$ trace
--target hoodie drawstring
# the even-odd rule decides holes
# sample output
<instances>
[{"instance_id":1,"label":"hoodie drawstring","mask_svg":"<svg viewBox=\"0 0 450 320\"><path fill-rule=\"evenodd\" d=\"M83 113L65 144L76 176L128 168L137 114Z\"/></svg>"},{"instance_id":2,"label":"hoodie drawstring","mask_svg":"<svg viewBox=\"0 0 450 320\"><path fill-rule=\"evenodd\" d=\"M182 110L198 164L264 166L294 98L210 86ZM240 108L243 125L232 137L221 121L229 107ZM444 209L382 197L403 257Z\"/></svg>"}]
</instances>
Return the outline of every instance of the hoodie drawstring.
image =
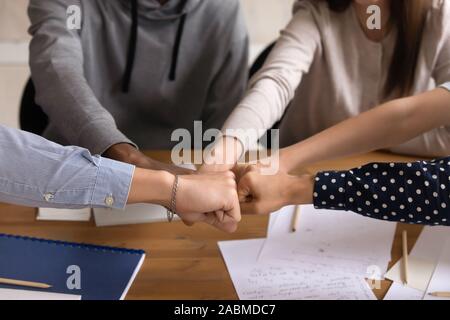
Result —
<instances>
[{"instance_id":1,"label":"hoodie drawstring","mask_svg":"<svg viewBox=\"0 0 450 320\"><path fill-rule=\"evenodd\" d=\"M180 20L175 40L174 48L173 49L171 67L169 75L169 80L171 81L175 81L176 79L176 74L180 47L184 29L186 18L186 14L183 14L180 19Z\"/></svg>"},{"instance_id":2,"label":"hoodie drawstring","mask_svg":"<svg viewBox=\"0 0 450 320\"><path fill-rule=\"evenodd\" d=\"M133 69L137 43L138 25L138 5L137 0L131 0L131 10L132 22L129 41L128 51L125 72L123 77L122 88L122 92L128 93Z\"/></svg>"},{"instance_id":3,"label":"hoodie drawstring","mask_svg":"<svg viewBox=\"0 0 450 320\"><path fill-rule=\"evenodd\" d=\"M138 0L131 0L131 17L132 21L130 33L126 66L122 82L122 92L127 93L129 92L130 83L133 70L135 57L136 53L138 30ZM176 75L178 62L180 47L183 35L186 19L187 14L185 12L180 18L180 19L173 49L172 56L171 65L169 75L169 81L176 81ZM187 0L185 0L183 6L186 4Z\"/></svg>"}]
</instances>

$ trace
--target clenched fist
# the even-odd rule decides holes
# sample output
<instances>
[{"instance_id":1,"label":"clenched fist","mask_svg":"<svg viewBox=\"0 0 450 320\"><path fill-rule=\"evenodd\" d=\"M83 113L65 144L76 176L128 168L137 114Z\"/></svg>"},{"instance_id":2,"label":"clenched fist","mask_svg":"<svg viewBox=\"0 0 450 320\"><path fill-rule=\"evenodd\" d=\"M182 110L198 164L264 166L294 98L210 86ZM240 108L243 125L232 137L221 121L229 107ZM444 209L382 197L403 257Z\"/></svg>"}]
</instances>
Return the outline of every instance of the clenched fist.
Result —
<instances>
[{"instance_id":1,"label":"clenched fist","mask_svg":"<svg viewBox=\"0 0 450 320\"><path fill-rule=\"evenodd\" d=\"M256 169L250 169L240 180L238 184L238 193L241 204L241 210L243 214L268 214L278 210L287 205L302 204L312 203L313 187L313 177L309 175L298 176L294 176L283 173L279 173L275 175L263 175Z\"/></svg>"},{"instance_id":2,"label":"clenched fist","mask_svg":"<svg viewBox=\"0 0 450 320\"><path fill-rule=\"evenodd\" d=\"M205 222L221 230L228 232L234 232L237 228L237 223L241 220L240 207L237 192L237 188L234 174L229 171L227 172L180 176L177 195L177 205L176 210L181 219L187 224L190 225L196 222Z\"/></svg>"}]
</instances>

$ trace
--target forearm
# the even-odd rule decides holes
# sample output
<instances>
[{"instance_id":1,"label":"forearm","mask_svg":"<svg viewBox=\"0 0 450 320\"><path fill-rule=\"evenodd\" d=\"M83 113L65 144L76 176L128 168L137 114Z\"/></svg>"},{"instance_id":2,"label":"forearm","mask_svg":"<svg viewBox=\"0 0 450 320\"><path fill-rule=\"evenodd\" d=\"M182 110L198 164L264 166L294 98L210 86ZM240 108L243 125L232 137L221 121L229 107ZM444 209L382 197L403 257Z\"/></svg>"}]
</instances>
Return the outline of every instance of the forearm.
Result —
<instances>
[{"instance_id":1,"label":"forearm","mask_svg":"<svg viewBox=\"0 0 450 320\"><path fill-rule=\"evenodd\" d=\"M364 153L394 146L405 142L423 133L440 126L450 124L449 116L446 116L450 107L450 95L446 90L438 89L419 96L392 101L356 117L349 119L326 130L308 139L290 147L281 150L281 165L287 172L298 166L360 153Z\"/></svg>"},{"instance_id":2,"label":"forearm","mask_svg":"<svg viewBox=\"0 0 450 320\"><path fill-rule=\"evenodd\" d=\"M450 189L449 185L450 167L450 158L429 162L416 162L407 164L395 163L387 164L383 163L375 164L370 164L361 168L339 172L322 172L315 177L313 202L316 207L325 209L348 210L371 218L408 223L432 225L450 225Z\"/></svg>"},{"instance_id":3,"label":"forearm","mask_svg":"<svg viewBox=\"0 0 450 320\"><path fill-rule=\"evenodd\" d=\"M223 130L225 134L232 135L227 129L245 131L234 135L243 143L245 151L255 146L259 138L278 121L282 118L283 114L295 95L296 90L301 82L304 75L307 74L313 62L316 51L320 45L321 37L309 3L302 3L297 6L296 13L284 30L281 31L281 36L277 39L276 44L267 58L263 66L251 80L247 94L225 123Z\"/></svg>"},{"instance_id":4,"label":"forearm","mask_svg":"<svg viewBox=\"0 0 450 320\"><path fill-rule=\"evenodd\" d=\"M134 166L91 155L88 150L76 147L63 147L35 135L21 131L0 126L0 149L4 151L0 152L0 201L14 204L35 207L70 208L95 207L108 207L122 209L125 205L127 200L134 169Z\"/></svg>"},{"instance_id":5,"label":"forearm","mask_svg":"<svg viewBox=\"0 0 450 320\"><path fill-rule=\"evenodd\" d=\"M174 180L174 176L166 171L158 171L136 168L131 186L130 193L128 199L128 204L139 203L149 203L162 205L167 207L170 203L171 193Z\"/></svg>"},{"instance_id":6,"label":"forearm","mask_svg":"<svg viewBox=\"0 0 450 320\"><path fill-rule=\"evenodd\" d=\"M205 158L203 160L204 164L200 170L201 171L227 171L233 168L237 162L244 151L244 147L238 138L231 136L221 136L211 147L206 150L205 154Z\"/></svg>"},{"instance_id":7,"label":"forearm","mask_svg":"<svg viewBox=\"0 0 450 320\"><path fill-rule=\"evenodd\" d=\"M311 175L307 174L308 175L296 176L286 176L285 186L285 190L283 193L284 205L304 205L313 203L314 181L315 177Z\"/></svg>"},{"instance_id":8,"label":"forearm","mask_svg":"<svg viewBox=\"0 0 450 320\"><path fill-rule=\"evenodd\" d=\"M31 0L28 11L31 23L30 32L32 39L30 45L30 65L31 73L36 92L35 100L44 110L51 120L52 126L56 128L59 134L70 144L87 148L94 154L102 154L112 145L123 142L133 143L117 129L114 118L100 103L85 77L83 49L78 30L70 30L66 27L67 9L74 1L64 0L47 1Z\"/></svg>"},{"instance_id":9,"label":"forearm","mask_svg":"<svg viewBox=\"0 0 450 320\"><path fill-rule=\"evenodd\" d=\"M69 144L76 145L89 149L94 154L102 154L111 146L118 143L126 143L133 144L125 135L118 130L114 118L99 102L82 74L82 65L77 65L76 58L69 63L57 57L51 57L49 62L32 61L31 66L33 80L36 90L36 101L49 116L52 120L52 124Z\"/></svg>"}]
</instances>

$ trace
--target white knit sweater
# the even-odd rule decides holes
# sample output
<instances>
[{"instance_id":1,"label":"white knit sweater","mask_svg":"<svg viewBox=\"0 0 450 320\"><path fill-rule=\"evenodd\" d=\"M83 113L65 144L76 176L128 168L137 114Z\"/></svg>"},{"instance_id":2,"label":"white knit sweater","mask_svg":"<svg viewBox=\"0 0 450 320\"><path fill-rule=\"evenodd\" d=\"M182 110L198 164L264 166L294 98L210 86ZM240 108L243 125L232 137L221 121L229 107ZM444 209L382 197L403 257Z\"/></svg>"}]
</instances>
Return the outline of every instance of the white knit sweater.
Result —
<instances>
[{"instance_id":1,"label":"white knit sweater","mask_svg":"<svg viewBox=\"0 0 450 320\"><path fill-rule=\"evenodd\" d=\"M288 26L283 30L275 48L262 69L252 80L247 94L226 122L223 129L269 129L283 117L280 128L280 141L282 146L293 144L319 132L350 117L357 115L393 98L399 98L395 96L386 97L383 93L395 45L397 33L394 28L382 42L374 42L368 39L361 28L353 6L341 14L330 11L325 1L299 0L295 6L295 14ZM450 80L450 0L435 0L427 20L413 88L413 94L421 93ZM450 127L436 129L400 146L393 148L395 152L428 156L442 156L450 154Z\"/></svg>"}]
</instances>

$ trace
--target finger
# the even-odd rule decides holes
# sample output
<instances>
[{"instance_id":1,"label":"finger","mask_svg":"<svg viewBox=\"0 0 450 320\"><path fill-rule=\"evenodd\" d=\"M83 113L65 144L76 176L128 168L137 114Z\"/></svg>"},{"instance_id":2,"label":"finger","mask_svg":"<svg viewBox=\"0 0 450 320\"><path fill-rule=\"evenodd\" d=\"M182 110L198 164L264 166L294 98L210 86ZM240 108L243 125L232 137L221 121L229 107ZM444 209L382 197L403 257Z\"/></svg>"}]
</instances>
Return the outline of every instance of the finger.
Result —
<instances>
[{"instance_id":1,"label":"finger","mask_svg":"<svg viewBox=\"0 0 450 320\"><path fill-rule=\"evenodd\" d=\"M249 166L249 167L247 171L247 173L252 172L260 173L258 172L260 172L260 168L259 165L253 165Z\"/></svg>"},{"instance_id":2,"label":"finger","mask_svg":"<svg viewBox=\"0 0 450 320\"><path fill-rule=\"evenodd\" d=\"M236 231L237 227L237 222L229 218L230 219L226 222L219 222L217 219L216 215L210 213L205 215L205 217L204 222L222 231L230 233Z\"/></svg>"},{"instance_id":3,"label":"finger","mask_svg":"<svg viewBox=\"0 0 450 320\"><path fill-rule=\"evenodd\" d=\"M249 162L249 164L237 166L238 167L234 170L231 170L235 173L239 175L238 176L242 177L251 172L254 172L259 173L259 165L257 164L250 164Z\"/></svg>"},{"instance_id":4,"label":"finger","mask_svg":"<svg viewBox=\"0 0 450 320\"><path fill-rule=\"evenodd\" d=\"M210 225L219 229L222 229L222 227L220 223L218 222L217 217L215 214L216 213L208 213L206 214L205 214L202 222L206 223Z\"/></svg>"},{"instance_id":5,"label":"finger","mask_svg":"<svg viewBox=\"0 0 450 320\"><path fill-rule=\"evenodd\" d=\"M238 228L238 223L236 222L231 222L224 224L224 231L228 233L234 233Z\"/></svg>"},{"instance_id":6,"label":"finger","mask_svg":"<svg viewBox=\"0 0 450 320\"><path fill-rule=\"evenodd\" d=\"M224 221L225 213L223 210L219 210L215 212L215 214L219 222L223 222Z\"/></svg>"},{"instance_id":7,"label":"finger","mask_svg":"<svg viewBox=\"0 0 450 320\"><path fill-rule=\"evenodd\" d=\"M222 221L218 221L217 227L226 232L230 233L235 232L238 226L238 222L233 218L227 215L224 215L224 220Z\"/></svg>"},{"instance_id":8,"label":"finger","mask_svg":"<svg viewBox=\"0 0 450 320\"><path fill-rule=\"evenodd\" d=\"M246 165L240 165L236 164L231 170L236 176L237 181L239 181L246 173L248 169L248 166Z\"/></svg>"},{"instance_id":9,"label":"finger","mask_svg":"<svg viewBox=\"0 0 450 320\"><path fill-rule=\"evenodd\" d=\"M195 222L184 220L181 221L186 225L186 226L191 227L195 225Z\"/></svg>"},{"instance_id":10,"label":"finger","mask_svg":"<svg viewBox=\"0 0 450 320\"><path fill-rule=\"evenodd\" d=\"M251 188L248 180L245 175L238 184L237 189L238 194L238 198L239 202L247 202L250 197L251 199L252 194L251 193Z\"/></svg>"},{"instance_id":11,"label":"finger","mask_svg":"<svg viewBox=\"0 0 450 320\"><path fill-rule=\"evenodd\" d=\"M236 192L234 192L234 195L232 195L231 199L229 199L225 208L224 207L225 215L229 217L230 217L236 221L237 222L241 221L241 213L239 200L238 196Z\"/></svg>"},{"instance_id":12,"label":"finger","mask_svg":"<svg viewBox=\"0 0 450 320\"><path fill-rule=\"evenodd\" d=\"M184 224L188 225L186 226L191 226L195 224L197 222L199 222L203 220L204 214L202 213L186 213L179 215Z\"/></svg>"},{"instance_id":13,"label":"finger","mask_svg":"<svg viewBox=\"0 0 450 320\"><path fill-rule=\"evenodd\" d=\"M225 177L233 180L236 181L236 175L233 171L229 170L229 171L224 172L226 173L222 173L226 176Z\"/></svg>"}]
</instances>

